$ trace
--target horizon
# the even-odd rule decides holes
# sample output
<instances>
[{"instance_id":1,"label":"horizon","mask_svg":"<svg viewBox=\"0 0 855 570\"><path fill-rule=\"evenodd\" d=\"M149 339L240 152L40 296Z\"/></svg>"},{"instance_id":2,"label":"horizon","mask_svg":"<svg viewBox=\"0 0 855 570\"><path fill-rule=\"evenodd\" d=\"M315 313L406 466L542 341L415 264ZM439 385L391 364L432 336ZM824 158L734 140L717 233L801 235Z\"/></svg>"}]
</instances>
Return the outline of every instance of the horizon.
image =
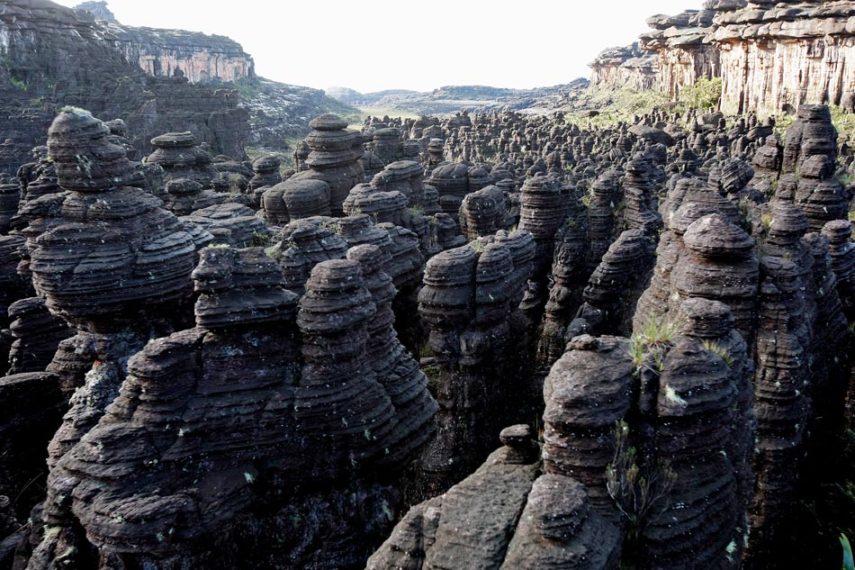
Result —
<instances>
[{"instance_id":1,"label":"horizon","mask_svg":"<svg viewBox=\"0 0 855 570\"><path fill-rule=\"evenodd\" d=\"M631 44L647 29L645 18L658 13L671 14L701 7L702 0L653 0L626 5L624 1L606 0L590 5L555 6L544 0L530 0L523 14L506 13L500 7L455 3L448 0L434 0L430 12L409 18L399 4L390 0L335 6L337 19L325 22L324 42L319 41L319 31L311 24L323 19L329 9L318 5L268 6L259 0L245 0L239 9L192 0L178 2L163 0L108 0L108 7L122 25L184 30L228 37L239 43L254 60L256 75L279 82L326 90L338 86L366 93L395 89L428 92L444 86L479 85L502 88L525 89L565 84L581 77L591 78L590 62L604 49ZM63 6L74 7L82 0L54 0ZM353 46L360 46L355 61L344 57L353 52ZM551 52L561 56L561 65L548 56ZM618 10L622 16L618 22L609 18ZM282 18L299 23L289 28ZM500 51L503 40L511 47ZM461 38L456 44L449 40L457 36ZM601 26L591 26L589 22L601 22Z\"/></svg>"}]
</instances>

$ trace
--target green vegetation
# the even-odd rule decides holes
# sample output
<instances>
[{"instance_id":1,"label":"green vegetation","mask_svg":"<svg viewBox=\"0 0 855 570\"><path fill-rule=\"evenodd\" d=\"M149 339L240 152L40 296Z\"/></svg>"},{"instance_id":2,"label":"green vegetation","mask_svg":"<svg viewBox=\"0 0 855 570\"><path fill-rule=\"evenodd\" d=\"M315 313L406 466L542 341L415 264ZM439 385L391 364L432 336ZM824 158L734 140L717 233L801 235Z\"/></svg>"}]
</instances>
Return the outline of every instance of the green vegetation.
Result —
<instances>
[{"instance_id":1,"label":"green vegetation","mask_svg":"<svg viewBox=\"0 0 855 570\"><path fill-rule=\"evenodd\" d=\"M722 82L720 78L701 78L692 86L685 88L676 102L670 101L667 95L656 91L636 91L628 89L589 88L577 106L595 110L600 114L589 118L586 112L580 112L570 109L565 111L565 119L571 123L583 125L591 124L600 128L612 126L618 123L631 121L634 116L648 113L657 108L665 108L683 113L689 109L713 110L718 108L722 89Z\"/></svg>"},{"instance_id":2,"label":"green vegetation","mask_svg":"<svg viewBox=\"0 0 855 570\"><path fill-rule=\"evenodd\" d=\"M795 115L782 115L775 117L775 122L774 133L780 141L784 141L786 132L792 125L796 119Z\"/></svg>"},{"instance_id":3,"label":"green vegetation","mask_svg":"<svg viewBox=\"0 0 855 570\"><path fill-rule=\"evenodd\" d=\"M23 91L27 91L29 87L26 82L14 76L10 76L10 83L17 89Z\"/></svg>"},{"instance_id":4,"label":"green vegetation","mask_svg":"<svg viewBox=\"0 0 855 570\"><path fill-rule=\"evenodd\" d=\"M284 175L286 170L295 168L293 152L298 143L305 138L301 136L287 136L282 139L288 150L284 151L269 149L262 147L246 147L245 151L249 160L253 161L263 156L270 154L274 154L278 156L280 160L280 174Z\"/></svg>"},{"instance_id":5,"label":"green vegetation","mask_svg":"<svg viewBox=\"0 0 855 570\"><path fill-rule=\"evenodd\" d=\"M581 125L591 124L596 127L603 128L612 126L623 121L631 121L635 115L643 114L651 111L655 108L664 106L668 104L668 98L663 94L653 91L636 91L628 89L617 90L593 87L588 89L581 104L586 108L596 110L599 114L594 117L587 117L585 113L576 111L571 109L565 110L565 120L570 123Z\"/></svg>"},{"instance_id":6,"label":"green vegetation","mask_svg":"<svg viewBox=\"0 0 855 570\"><path fill-rule=\"evenodd\" d=\"M722 92L722 78L716 78L710 79L702 76L693 86L685 88L679 96L678 110L683 111L689 109L716 110L718 108Z\"/></svg>"},{"instance_id":7,"label":"green vegetation","mask_svg":"<svg viewBox=\"0 0 855 570\"><path fill-rule=\"evenodd\" d=\"M850 144L855 143L855 113L849 112L838 106L830 106L832 121L838 133L838 144L848 141Z\"/></svg>"},{"instance_id":8,"label":"green vegetation","mask_svg":"<svg viewBox=\"0 0 855 570\"><path fill-rule=\"evenodd\" d=\"M734 362L734 358L727 349L716 343L707 339L702 341L702 344L705 350L722 358L729 368L733 366Z\"/></svg>"},{"instance_id":9,"label":"green vegetation","mask_svg":"<svg viewBox=\"0 0 855 570\"><path fill-rule=\"evenodd\" d=\"M664 368L664 359L673 344L673 340L682 327L682 323L674 321L666 321L662 319L652 318L644 325L640 331L632 335L630 339L629 354L636 369L636 373L647 370L659 375Z\"/></svg>"},{"instance_id":10,"label":"green vegetation","mask_svg":"<svg viewBox=\"0 0 855 570\"><path fill-rule=\"evenodd\" d=\"M632 544L636 544L650 515L660 512L668 507L668 498L678 476L668 463L657 463L651 466L639 465L636 448L631 445L631 436L628 424L622 420L615 426L615 451L612 462L606 467L606 485L609 495L628 524L627 533L627 543L633 551Z\"/></svg>"},{"instance_id":11,"label":"green vegetation","mask_svg":"<svg viewBox=\"0 0 855 570\"><path fill-rule=\"evenodd\" d=\"M250 245L254 247L266 247L272 244L271 243L272 237L270 233L259 231L254 231L251 240Z\"/></svg>"}]
</instances>

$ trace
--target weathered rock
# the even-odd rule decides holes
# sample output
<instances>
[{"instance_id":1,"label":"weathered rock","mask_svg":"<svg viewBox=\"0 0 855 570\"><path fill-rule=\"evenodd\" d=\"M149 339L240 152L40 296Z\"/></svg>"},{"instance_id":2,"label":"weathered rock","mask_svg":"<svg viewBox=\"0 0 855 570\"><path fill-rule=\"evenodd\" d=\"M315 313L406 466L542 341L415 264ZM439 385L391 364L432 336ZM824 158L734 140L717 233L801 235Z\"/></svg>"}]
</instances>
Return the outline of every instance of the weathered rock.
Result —
<instances>
[{"instance_id":1,"label":"weathered rock","mask_svg":"<svg viewBox=\"0 0 855 570\"><path fill-rule=\"evenodd\" d=\"M156 149L144 159L146 164L156 164L163 168L165 181L177 179L188 179L200 184L202 188L209 188L216 172L211 165L212 161L210 155L197 144L197 139L193 133L188 131L163 134L152 139L151 143Z\"/></svg>"},{"instance_id":2,"label":"weathered rock","mask_svg":"<svg viewBox=\"0 0 855 570\"><path fill-rule=\"evenodd\" d=\"M72 335L65 322L49 313L42 298L34 297L13 302L7 310L10 321L9 327L13 342L10 350L8 376L26 372L42 372L50 362L60 342Z\"/></svg>"},{"instance_id":3,"label":"weathered rock","mask_svg":"<svg viewBox=\"0 0 855 570\"><path fill-rule=\"evenodd\" d=\"M310 170L302 172L297 176L323 180L328 184L330 189L330 212L336 216L343 214L342 205L349 192L355 185L364 181L364 172L359 161L362 155L361 150L354 150L354 146L360 146L361 134L346 129L347 123L335 115L326 114L312 120L309 125L313 130L305 139L311 150L306 160Z\"/></svg>"}]
</instances>

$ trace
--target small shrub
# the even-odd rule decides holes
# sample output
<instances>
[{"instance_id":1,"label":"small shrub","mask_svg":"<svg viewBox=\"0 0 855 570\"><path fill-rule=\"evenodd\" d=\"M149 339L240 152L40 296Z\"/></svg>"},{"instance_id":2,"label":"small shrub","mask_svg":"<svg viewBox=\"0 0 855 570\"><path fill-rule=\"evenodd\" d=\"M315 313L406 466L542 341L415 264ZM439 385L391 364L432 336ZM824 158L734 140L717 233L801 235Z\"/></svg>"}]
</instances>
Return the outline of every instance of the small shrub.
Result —
<instances>
[{"instance_id":1,"label":"small shrub","mask_svg":"<svg viewBox=\"0 0 855 570\"><path fill-rule=\"evenodd\" d=\"M10 82L12 86L21 91L27 91L29 87L27 82L16 77L10 75Z\"/></svg>"},{"instance_id":2,"label":"small shrub","mask_svg":"<svg viewBox=\"0 0 855 570\"><path fill-rule=\"evenodd\" d=\"M668 507L668 498L678 476L667 462L658 462L652 467L639 466L636 448L631 445L629 425L622 421L615 425L615 451L612 462L606 467L606 485L609 495L628 524L628 533L630 538L637 537L651 514L662 511Z\"/></svg>"},{"instance_id":3,"label":"small shrub","mask_svg":"<svg viewBox=\"0 0 855 570\"><path fill-rule=\"evenodd\" d=\"M718 109L722 92L722 79L701 77L696 81L694 85L684 88L679 97L679 102L682 106L695 109L707 110Z\"/></svg>"},{"instance_id":4,"label":"small shrub","mask_svg":"<svg viewBox=\"0 0 855 570\"><path fill-rule=\"evenodd\" d=\"M734 359L730 352L720 345L707 339L701 342L705 350L722 358L729 368L733 367Z\"/></svg>"},{"instance_id":5,"label":"small shrub","mask_svg":"<svg viewBox=\"0 0 855 570\"><path fill-rule=\"evenodd\" d=\"M652 318L642 326L641 330L630 337L629 355L636 367L637 371L646 368L658 374L664 369L664 359L668 351L673 344L673 340L682 327L682 323L675 321L668 321L657 318Z\"/></svg>"},{"instance_id":6,"label":"small shrub","mask_svg":"<svg viewBox=\"0 0 855 570\"><path fill-rule=\"evenodd\" d=\"M270 245L271 241L271 236L269 233L260 231L254 231L251 240L251 246L256 247L266 247Z\"/></svg>"}]
</instances>

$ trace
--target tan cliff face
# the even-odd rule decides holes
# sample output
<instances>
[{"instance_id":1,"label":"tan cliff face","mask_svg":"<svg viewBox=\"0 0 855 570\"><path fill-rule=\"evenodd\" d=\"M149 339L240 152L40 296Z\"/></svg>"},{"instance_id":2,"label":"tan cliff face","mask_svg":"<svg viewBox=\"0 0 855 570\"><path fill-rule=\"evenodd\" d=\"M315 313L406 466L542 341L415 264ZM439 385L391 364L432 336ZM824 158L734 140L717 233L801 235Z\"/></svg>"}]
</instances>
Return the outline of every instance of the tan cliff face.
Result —
<instances>
[{"instance_id":1,"label":"tan cliff face","mask_svg":"<svg viewBox=\"0 0 855 570\"><path fill-rule=\"evenodd\" d=\"M616 48L608 49L599 54L594 62L590 64L592 71L592 85L615 89L649 90L658 88L657 83L658 70L660 62L656 57L641 51L636 43L625 48Z\"/></svg>"},{"instance_id":2,"label":"tan cliff face","mask_svg":"<svg viewBox=\"0 0 855 570\"><path fill-rule=\"evenodd\" d=\"M138 64L148 75L159 77L171 77L179 70L192 84L217 80L226 81L233 81L254 76L254 64L251 56L244 52L240 44L226 37L186 31L128 27L113 23L105 23L114 37L114 44L125 56L129 62Z\"/></svg>"},{"instance_id":3,"label":"tan cliff face","mask_svg":"<svg viewBox=\"0 0 855 570\"><path fill-rule=\"evenodd\" d=\"M210 81L231 81L254 77L254 64L251 56L244 51L241 45L228 37L180 30L125 26L118 22L105 1L89 1L77 6L77 13L87 13L96 20L105 39L109 41L124 55L128 62L136 64L147 74L154 77L170 77L183 74L191 83L202 83Z\"/></svg>"},{"instance_id":4,"label":"tan cliff face","mask_svg":"<svg viewBox=\"0 0 855 570\"><path fill-rule=\"evenodd\" d=\"M772 111L794 109L804 103L826 103L852 109L855 90L855 1L832 2L800 4L792 7L780 7L763 11L749 6L741 10L720 13L716 16L715 27L709 40L720 52L723 79L722 110L731 114L754 109Z\"/></svg>"},{"instance_id":5,"label":"tan cliff face","mask_svg":"<svg viewBox=\"0 0 855 570\"><path fill-rule=\"evenodd\" d=\"M233 81L252 76L253 67L251 58L232 57L204 49L183 57L175 52L157 53L146 53L144 46L140 51L137 61L140 67L148 74L154 76L172 76L176 70L181 70L190 82L207 82L218 78L224 81ZM137 48L129 46L126 50L128 56L134 55Z\"/></svg>"},{"instance_id":6,"label":"tan cliff face","mask_svg":"<svg viewBox=\"0 0 855 570\"><path fill-rule=\"evenodd\" d=\"M608 50L594 62L592 83L596 86L607 86L649 84L651 88L677 100L683 90L702 78L722 78L721 110L727 114L755 111L765 114L794 110L801 104L829 104L855 109L855 2L848 0L773 3L766 0L708 0L701 11L690 10L674 16L655 15L646 21L652 29L640 36L639 51L655 59L655 63L645 66L645 80L629 82L628 60L640 57L627 48Z\"/></svg>"}]
</instances>

